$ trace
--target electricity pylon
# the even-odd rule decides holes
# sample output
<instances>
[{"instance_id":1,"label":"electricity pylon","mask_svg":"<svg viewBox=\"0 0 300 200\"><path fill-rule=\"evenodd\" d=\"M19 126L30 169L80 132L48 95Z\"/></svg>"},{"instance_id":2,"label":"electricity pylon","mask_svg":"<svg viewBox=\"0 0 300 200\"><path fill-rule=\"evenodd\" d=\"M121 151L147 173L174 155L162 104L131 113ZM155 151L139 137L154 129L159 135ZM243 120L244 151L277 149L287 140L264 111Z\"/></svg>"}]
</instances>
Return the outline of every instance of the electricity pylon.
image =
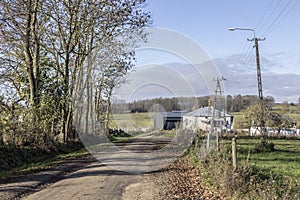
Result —
<instances>
[{"instance_id":1,"label":"electricity pylon","mask_svg":"<svg viewBox=\"0 0 300 200\"><path fill-rule=\"evenodd\" d=\"M210 142L210 134L216 131L216 138L217 148L219 151L219 130L221 130L222 132L223 124L218 124L218 126L216 125L215 120L216 116L218 119L223 118L224 118L224 122L226 126L226 116L225 118L226 103L225 99L224 92L221 87L221 81L225 80L227 80L222 77L218 77L213 80L216 82L216 86L215 93L213 97L212 103L211 114L211 130L209 134L208 133L207 148L209 148ZM215 130L215 128L218 128L218 130ZM221 112L216 112L216 110L219 111ZM217 117L216 115L217 113Z\"/></svg>"}]
</instances>

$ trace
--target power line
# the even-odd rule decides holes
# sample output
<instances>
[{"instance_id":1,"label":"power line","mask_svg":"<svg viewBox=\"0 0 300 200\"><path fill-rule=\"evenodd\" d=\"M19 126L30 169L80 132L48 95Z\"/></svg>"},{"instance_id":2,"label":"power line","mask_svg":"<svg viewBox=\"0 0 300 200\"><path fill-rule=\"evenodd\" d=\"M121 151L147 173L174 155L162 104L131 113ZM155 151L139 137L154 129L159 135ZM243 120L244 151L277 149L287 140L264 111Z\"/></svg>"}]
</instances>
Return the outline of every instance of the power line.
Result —
<instances>
[{"instance_id":1,"label":"power line","mask_svg":"<svg viewBox=\"0 0 300 200\"><path fill-rule=\"evenodd\" d=\"M248 65L250 61L252 50L251 45L248 46L247 50L245 50L245 46L246 47L248 43L246 42L243 50L239 60L238 63L237 68L240 69L245 69L246 65ZM255 29L263 22L262 28L268 21L274 12L278 7L281 4L279 3L283 0L278 1L278 2L272 10L271 10L273 3L274 3L274 0L271 0L271 1L268 5L266 10L265 11L263 16L262 16L257 24ZM267 17L266 17L268 13L271 9L269 16Z\"/></svg>"},{"instance_id":2,"label":"power line","mask_svg":"<svg viewBox=\"0 0 300 200\"><path fill-rule=\"evenodd\" d=\"M284 12L289 6L291 4L292 0L289 0L289 1L281 11L276 17L273 21L268 27L265 31L263 35L267 35L266 34L274 25L279 19Z\"/></svg>"},{"instance_id":3,"label":"power line","mask_svg":"<svg viewBox=\"0 0 300 200\"><path fill-rule=\"evenodd\" d=\"M273 15L281 3L282 0L279 0L272 10L272 5L273 5L275 1L273 0L271 0L266 9L263 15L257 24L255 29L257 29L259 27L263 28ZM241 70L246 68L246 66L250 63L252 55L252 49L250 44L246 50L247 42L244 47L241 55L238 61L237 67L236 68ZM268 27L269 28L265 30L267 30L272 27L282 14L289 5L290 4L292 0L290 0L286 6L284 8ZM263 23L261 26L259 25L262 23ZM294 4L293 8L295 6ZM232 78L232 77L233 76L229 77Z\"/></svg>"},{"instance_id":4,"label":"power line","mask_svg":"<svg viewBox=\"0 0 300 200\"><path fill-rule=\"evenodd\" d=\"M236 65L234 65L238 72L239 71L243 70L247 67L245 66L248 65L250 61L252 50L252 45L247 42L248 43L245 43L243 52L240 56L238 61ZM232 74L229 78L229 80L230 80L228 85L226 86L230 87L232 80L233 80L236 73ZM239 79L239 76L238 76L234 79L237 80Z\"/></svg>"},{"instance_id":5,"label":"power line","mask_svg":"<svg viewBox=\"0 0 300 200\"><path fill-rule=\"evenodd\" d=\"M241 69L245 69L246 67L250 62L252 54L252 50L251 46L253 45L249 45L247 51L246 49L245 54L243 49L242 53L243 51L243 55L240 60L238 65ZM272 0L268 5L266 11L265 11L263 16L262 16L257 24L255 29L264 21L263 25L262 26L266 25L265 24L269 19L272 14L277 8L280 4L281 0L277 3L271 12L272 13L268 16L270 17L266 17L272 6L274 2L274 0ZM246 41L245 47L247 43L248 44Z\"/></svg>"},{"instance_id":6,"label":"power line","mask_svg":"<svg viewBox=\"0 0 300 200\"><path fill-rule=\"evenodd\" d=\"M265 31L265 35L268 33L272 32L280 23L289 13L293 8L294 10L294 8L297 4L299 1L297 0L294 2L295 3L291 5L288 11L285 12L285 13L281 18L276 20L275 22L274 20L273 26L270 26L269 30L267 30ZM281 14L283 14L285 10L290 5L287 5L284 10L283 9Z\"/></svg>"},{"instance_id":7,"label":"power line","mask_svg":"<svg viewBox=\"0 0 300 200\"><path fill-rule=\"evenodd\" d=\"M272 5L274 2L274 0L271 0L271 1L268 5L266 10L265 11L263 15L257 24L255 28L255 30L258 30L258 27L262 21L263 21L271 7L272 7Z\"/></svg>"},{"instance_id":8,"label":"power line","mask_svg":"<svg viewBox=\"0 0 300 200\"><path fill-rule=\"evenodd\" d=\"M271 9L275 1L271 0L266 9L263 15L257 24L255 30L259 27L261 27L260 30L262 30L264 26L268 23L275 12L281 4L282 0L279 0L272 10ZM238 60L238 64L234 66L239 70L245 69L248 64L250 63L252 54L252 49L250 45L246 50L247 44L247 42L244 46L242 53ZM285 13L284 17L288 14L289 11L293 9L296 5L298 2L297 0L290 8L288 12L285 12L290 5L292 2L292 0L289 0L289 1L283 8L266 29L263 35L266 35L267 33L272 31L279 23L283 18L279 18ZM231 75L230 79L233 79L234 75Z\"/></svg>"},{"instance_id":9,"label":"power line","mask_svg":"<svg viewBox=\"0 0 300 200\"><path fill-rule=\"evenodd\" d=\"M263 30L263 28L271 18L272 17L274 12L276 11L274 10L278 10L277 9L281 3L282 0L279 0L275 6L274 6L272 10L268 16L264 21L264 23L260 26L262 27L257 29L259 33L261 30L262 28ZM265 13L269 10L267 7L267 11L266 9Z\"/></svg>"},{"instance_id":10,"label":"power line","mask_svg":"<svg viewBox=\"0 0 300 200\"><path fill-rule=\"evenodd\" d=\"M237 68L239 68L239 64L241 63L242 59L243 58L245 54L244 53L241 53L239 57L236 65L233 65ZM245 44L242 51L243 52L245 51L247 46L249 47L247 44L249 43L245 43ZM233 76L232 74L229 78L231 80Z\"/></svg>"},{"instance_id":11,"label":"power line","mask_svg":"<svg viewBox=\"0 0 300 200\"><path fill-rule=\"evenodd\" d=\"M252 49L248 42L247 43L246 41L241 54L236 65L236 67L238 70L242 70L245 69L246 65L249 64L251 56L251 49ZM263 21L266 15L272 6L272 5L274 2L274 0L271 0L271 1L268 5L266 10L256 26L255 30L257 28L259 24ZM228 78L231 80L233 77L233 75L232 75ZM276 8L278 5L277 3ZM278 1L280 2L282 0ZM232 81L228 81L230 82ZM273 10L274 12L274 9ZM230 87L230 84L229 85Z\"/></svg>"}]
</instances>

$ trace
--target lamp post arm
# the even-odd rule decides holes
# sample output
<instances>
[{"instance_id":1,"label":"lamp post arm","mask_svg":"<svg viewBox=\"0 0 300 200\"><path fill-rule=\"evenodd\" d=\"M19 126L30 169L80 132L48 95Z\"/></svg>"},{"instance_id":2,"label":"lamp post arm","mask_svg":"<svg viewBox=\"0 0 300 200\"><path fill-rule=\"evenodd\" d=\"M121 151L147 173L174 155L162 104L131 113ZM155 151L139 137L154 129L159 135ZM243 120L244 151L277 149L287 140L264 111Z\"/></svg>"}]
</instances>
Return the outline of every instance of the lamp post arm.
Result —
<instances>
[{"instance_id":1,"label":"lamp post arm","mask_svg":"<svg viewBox=\"0 0 300 200\"><path fill-rule=\"evenodd\" d=\"M229 31L242 30L248 31L252 31L254 35L254 38L256 38L255 30L254 29L246 28L238 28L234 27L232 28L228 28Z\"/></svg>"}]
</instances>

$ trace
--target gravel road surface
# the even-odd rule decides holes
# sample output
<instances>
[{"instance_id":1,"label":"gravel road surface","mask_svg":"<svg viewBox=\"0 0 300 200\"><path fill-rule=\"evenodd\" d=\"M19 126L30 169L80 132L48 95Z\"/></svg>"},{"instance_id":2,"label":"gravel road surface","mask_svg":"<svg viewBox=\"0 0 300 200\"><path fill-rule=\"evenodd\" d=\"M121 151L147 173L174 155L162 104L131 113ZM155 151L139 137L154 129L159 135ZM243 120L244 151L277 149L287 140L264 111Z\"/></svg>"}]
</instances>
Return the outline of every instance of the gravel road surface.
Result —
<instances>
[{"instance_id":1,"label":"gravel road surface","mask_svg":"<svg viewBox=\"0 0 300 200\"><path fill-rule=\"evenodd\" d=\"M171 139L164 136L154 135L150 135L124 142L108 147L102 147L101 151L97 151L93 152L93 156L88 156L80 158L68 160L61 164L39 172L22 177L13 178L0 184L0 199L24 199L28 200L39 199L85 199L114 200L123 199L127 200L142 199L161 199L162 190L155 182L155 178L159 171L160 167L165 166L174 159L176 155L174 145L169 146ZM114 153L110 155L111 149L112 147ZM116 145L118 149L117 154L115 150Z\"/></svg>"}]
</instances>

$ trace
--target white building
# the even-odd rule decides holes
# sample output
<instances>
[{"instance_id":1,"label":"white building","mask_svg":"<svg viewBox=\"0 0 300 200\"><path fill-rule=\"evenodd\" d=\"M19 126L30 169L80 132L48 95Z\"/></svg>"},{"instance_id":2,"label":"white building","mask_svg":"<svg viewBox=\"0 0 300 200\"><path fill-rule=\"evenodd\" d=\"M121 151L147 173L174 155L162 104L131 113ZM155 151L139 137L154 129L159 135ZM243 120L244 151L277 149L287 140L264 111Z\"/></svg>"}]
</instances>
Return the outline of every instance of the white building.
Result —
<instances>
[{"instance_id":1,"label":"white building","mask_svg":"<svg viewBox=\"0 0 300 200\"><path fill-rule=\"evenodd\" d=\"M213 108L211 107L203 107L201 108L191 112L184 115L183 116L183 128L195 130L198 129L206 131L210 131L211 127L212 113ZM233 130L234 116L227 113L224 114L224 113L218 110L215 110L214 119L214 127L222 129Z\"/></svg>"}]
</instances>

